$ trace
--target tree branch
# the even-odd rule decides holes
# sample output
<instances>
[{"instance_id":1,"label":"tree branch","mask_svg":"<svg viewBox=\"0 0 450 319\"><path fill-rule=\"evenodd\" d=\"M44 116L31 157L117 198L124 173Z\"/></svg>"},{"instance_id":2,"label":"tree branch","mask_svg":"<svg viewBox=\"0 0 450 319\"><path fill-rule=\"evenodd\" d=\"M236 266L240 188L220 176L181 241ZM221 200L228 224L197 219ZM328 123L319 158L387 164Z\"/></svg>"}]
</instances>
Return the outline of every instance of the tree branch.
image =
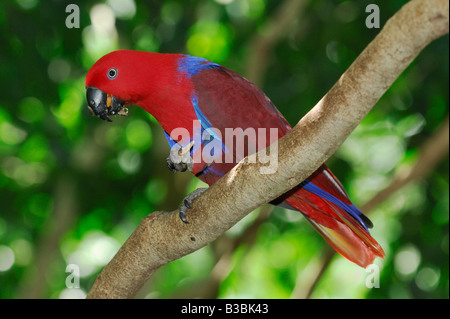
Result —
<instances>
[{"instance_id":1,"label":"tree branch","mask_svg":"<svg viewBox=\"0 0 450 319\"><path fill-rule=\"evenodd\" d=\"M426 177L440 162L448 152L449 146L449 118L447 117L442 124L438 131L431 137L427 141L422 147L418 158L413 167L412 167L406 171L399 173L389 185L378 193L361 207L362 211L366 212L370 211L393 194L398 190L406 185L410 182Z\"/></svg>"},{"instance_id":2,"label":"tree branch","mask_svg":"<svg viewBox=\"0 0 450 319\"><path fill-rule=\"evenodd\" d=\"M359 123L395 80L427 44L448 32L449 16L449 0L413 0L407 4L389 20L379 34L367 47L320 102L285 136L278 141L278 169L276 174L261 174L260 169L266 165L253 160L259 156L255 154L244 159L228 173L196 200L188 217L190 224L180 222L177 212L155 212L146 217L99 276L88 294L88 298L132 298L146 280L161 266L192 252L210 243L254 209L274 199L296 186L315 171L339 146Z\"/></svg>"},{"instance_id":3,"label":"tree branch","mask_svg":"<svg viewBox=\"0 0 450 319\"><path fill-rule=\"evenodd\" d=\"M284 37L288 36L296 19L299 19L303 10L308 2L308 0L285 0L276 12L262 28L262 31L254 36L251 41L249 48L250 52L247 54L246 63L247 67L245 72L245 76L256 85L261 86L263 82L264 75L267 69L272 52L276 44L281 41Z\"/></svg>"},{"instance_id":4,"label":"tree branch","mask_svg":"<svg viewBox=\"0 0 450 319\"><path fill-rule=\"evenodd\" d=\"M24 277L23 284L19 286L18 298L29 299L35 299L44 298L49 289L48 284L48 280L52 274L52 266L58 256L59 248L59 243L62 236L74 225L78 212L76 197L76 188L77 182L73 177L66 174L61 174L55 182L53 198L54 198L54 207L51 215L47 218L45 222L38 240L36 257L31 266L27 267Z\"/></svg>"}]
</instances>

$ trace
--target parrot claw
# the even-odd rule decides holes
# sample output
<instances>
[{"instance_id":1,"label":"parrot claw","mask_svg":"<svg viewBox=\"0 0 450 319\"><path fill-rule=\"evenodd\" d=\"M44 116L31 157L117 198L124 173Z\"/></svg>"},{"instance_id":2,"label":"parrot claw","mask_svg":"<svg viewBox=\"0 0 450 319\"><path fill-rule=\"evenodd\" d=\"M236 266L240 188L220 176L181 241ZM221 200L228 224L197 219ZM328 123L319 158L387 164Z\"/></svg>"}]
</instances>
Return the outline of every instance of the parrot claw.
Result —
<instances>
[{"instance_id":1,"label":"parrot claw","mask_svg":"<svg viewBox=\"0 0 450 319\"><path fill-rule=\"evenodd\" d=\"M187 210L192 208L192 205L195 199L200 196L203 192L207 190L207 188L198 188L191 193L186 196L183 201L179 209L179 214L180 218L183 222L187 224L189 223L186 218L187 214Z\"/></svg>"},{"instance_id":2,"label":"parrot claw","mask_svg":"<svg viewBox=\"0 0 450 319\"><path fill-rule=\"evenodd\" d=\"M170 170L174 173L179 172L183 172L187 170L187 165L183 163L175 163L171 160L170 156L168 157L167 158L167 165Z\"/></svg>"},{"instance_id":3,"label":"parrot claw","mask_svg":"<svg viewBox=\"0 0 450 319\"><path fill-rule=\"evenodd\" d=\"M173 172L183 172L187 170L192 172L193 168L193 160L190 155L190 151L193 146L194 142L193 141L183 148L181 148L177 143L173 146L167 159L167 164L169 169Z\"/></svg>"}]
</instances>

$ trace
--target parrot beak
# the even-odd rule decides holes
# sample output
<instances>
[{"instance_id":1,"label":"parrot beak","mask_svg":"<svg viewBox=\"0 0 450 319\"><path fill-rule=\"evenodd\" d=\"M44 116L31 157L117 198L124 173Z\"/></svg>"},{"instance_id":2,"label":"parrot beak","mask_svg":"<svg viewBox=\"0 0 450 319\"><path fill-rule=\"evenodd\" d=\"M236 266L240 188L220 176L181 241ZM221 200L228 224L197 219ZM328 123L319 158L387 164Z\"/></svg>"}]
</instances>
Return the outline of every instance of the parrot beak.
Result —
<instances>
[{"instance_id":1,"label":"parrot beak","mask_svg":"<svg viewBox=\"0 0 450 319\"><path fill-rule=\"evenodd\" d=\"M88 103L88 110L92 116L96 116L101 119L108 122L112 122L108 115L115 115L128 116L128 108L124 107L125 103L121 100L96 88L92 87L87 87L86 95Z\"/></svg>"}]
</instances>

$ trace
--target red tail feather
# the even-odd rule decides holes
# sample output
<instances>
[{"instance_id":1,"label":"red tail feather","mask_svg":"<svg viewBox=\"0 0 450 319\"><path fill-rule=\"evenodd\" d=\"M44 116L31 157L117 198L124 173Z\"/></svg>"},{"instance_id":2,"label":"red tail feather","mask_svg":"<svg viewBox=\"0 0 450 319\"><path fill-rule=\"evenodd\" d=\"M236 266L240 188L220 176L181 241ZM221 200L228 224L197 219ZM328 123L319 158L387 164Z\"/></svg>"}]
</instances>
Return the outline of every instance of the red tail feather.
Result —
<instances>
[{"instance_id":1,"label":"red tail feather","mask_svg":"<svg viewBox=\"0 0 450 319\"><path fill-rule=\"evenodd\" d=\"M344 209L300 187L298 187L285 198L284 202L301 212L314 227L335 250L351 261L363 267L366 267L373 262L376 257L384 258L385 254L382 248L362 225ZM308 180L323 189L337 197L344 202L351 204L342 186L324 164L320 169L313 174Z\"/></svg>"}]
</instances>

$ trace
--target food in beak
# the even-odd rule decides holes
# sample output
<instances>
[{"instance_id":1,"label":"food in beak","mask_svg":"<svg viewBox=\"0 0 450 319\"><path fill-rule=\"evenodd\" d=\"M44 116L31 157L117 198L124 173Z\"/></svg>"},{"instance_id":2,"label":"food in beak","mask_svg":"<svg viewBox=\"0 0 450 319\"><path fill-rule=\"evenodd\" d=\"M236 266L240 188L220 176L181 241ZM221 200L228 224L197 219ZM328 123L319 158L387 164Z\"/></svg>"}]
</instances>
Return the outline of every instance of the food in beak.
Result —
<instances>
[{"instance_id":1,"label":"food in beak","mask_svg":"<svg viewBox=\"0 0 450 319\"><path fill-rule=\"evenodd\" d=\"M86 93L88 104L88 109L90 114L99 118L105 121L112 122L108 115L115 115L128 116L128 109L124 107L125 102L119 99L96 88L92 87L88 87Z\"/></svg>"}]
</instances>

